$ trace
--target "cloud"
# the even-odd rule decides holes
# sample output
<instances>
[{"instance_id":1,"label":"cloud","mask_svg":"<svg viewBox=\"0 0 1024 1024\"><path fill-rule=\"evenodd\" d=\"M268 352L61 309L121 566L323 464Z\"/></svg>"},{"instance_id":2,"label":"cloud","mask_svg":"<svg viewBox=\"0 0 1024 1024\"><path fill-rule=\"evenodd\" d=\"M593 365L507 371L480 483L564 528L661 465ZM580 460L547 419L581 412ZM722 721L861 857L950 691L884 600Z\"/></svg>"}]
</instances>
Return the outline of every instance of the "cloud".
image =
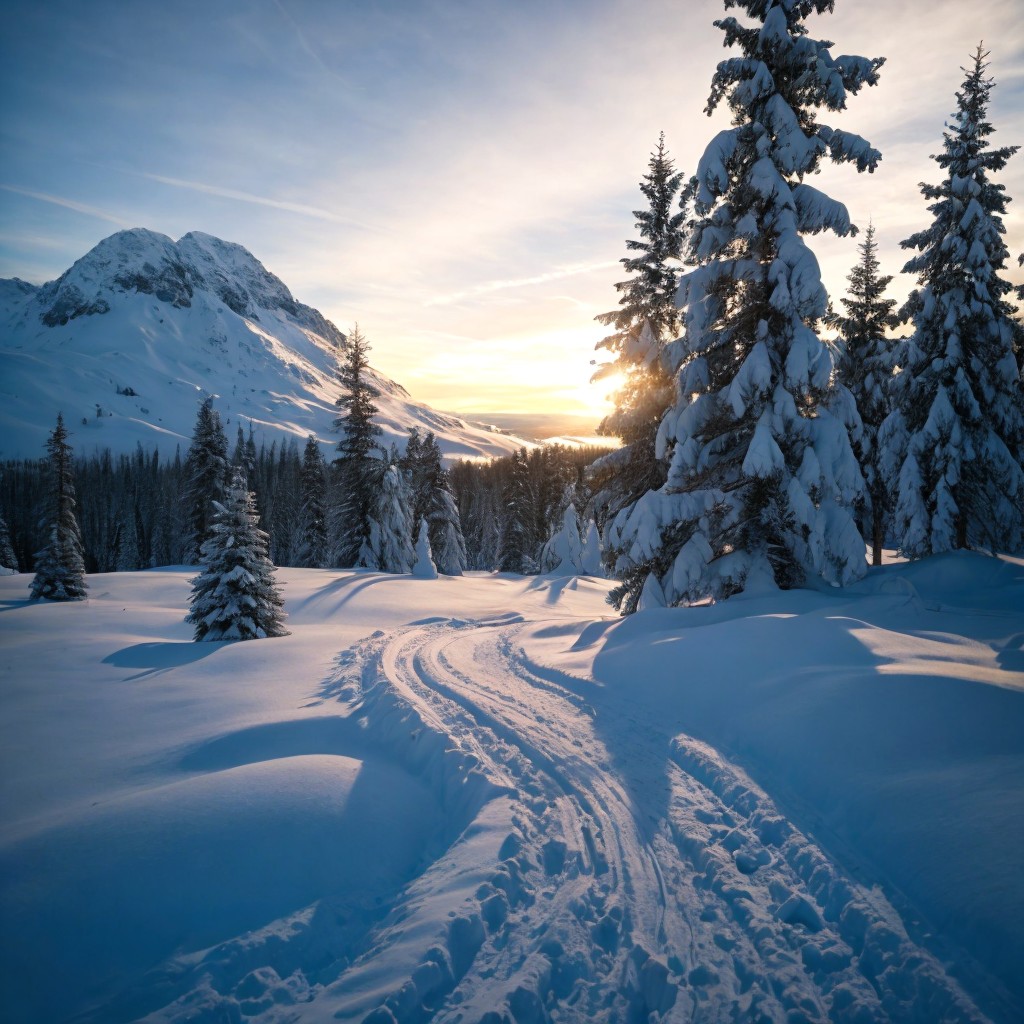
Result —
<instances>
[{"instance_id":1,"label":"cloud","mask_svg":"<svg viewBox=\"0 0 1024 1024\"><path fill-rule=\"evenodd\" d=\"M6 184L0 183L0 189L16 194L65 208L112 223L122 228L130 226L126 220L96 207L63 197Z\"/></svg>"},{"instance_id":2,"label":"cloud","mask_svg":"<svg viewBox=\"0 0 1024 1024\"><path fill-rule=\"evenodd\" d=\"M498 280L482 283L464 291L436 297L427 302L426 306L440 306L453 304L472 298L502 290L516 289L589 273L618 266L618 261L600 262L567 267L537 275L516 279Z\"/></svg>"},{"instance_id":3,"label":"cloud","mask_svg":"<svg viewBox=\"0 0 1024 1024\"><path fill-rule=\"evenodd\" d=\"M366 226L333 211L320 207L262 196L238 190L226 188L220 186L150 173L142 173L141 176L153 181L170 186L194 191L217 197L268 207L349 226L365 227Z\"/></svg>"}]
</instances>

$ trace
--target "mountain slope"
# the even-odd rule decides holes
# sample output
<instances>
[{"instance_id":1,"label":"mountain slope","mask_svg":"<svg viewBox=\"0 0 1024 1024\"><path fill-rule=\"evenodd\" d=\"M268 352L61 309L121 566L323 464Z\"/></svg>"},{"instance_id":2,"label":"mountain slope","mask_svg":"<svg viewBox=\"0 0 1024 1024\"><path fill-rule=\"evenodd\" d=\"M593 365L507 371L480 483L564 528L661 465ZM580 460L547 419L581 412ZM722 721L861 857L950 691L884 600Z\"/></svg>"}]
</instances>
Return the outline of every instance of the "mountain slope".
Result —
<instances>
[{"instance_id":1,"label":"mountain slope","mask_svg":"<svg viewBox=\"0 0 1024 1024\"><path fill-rule=\"evenodd\" d=\"M169 455L177 444L187 447L199 402L212 393L232 441L238 425L255 431L257 444L317 435L328 449L335 443L336 361L346 342L343 334L316 310L296 301L285 284L241 246L194 231L177 240L145 229L131 229L107 237L56 280L37 287L16 279L0 281L0 458L38 457L59 411L71 428L78 455L109 447L115 453L156 446ZM503 455L527 443L481 424L472 424L415 402L400 385L375 372L384 442L403 444L409 427L435 431L444 454L459 457Z\"/></svg>"}]
</instances>

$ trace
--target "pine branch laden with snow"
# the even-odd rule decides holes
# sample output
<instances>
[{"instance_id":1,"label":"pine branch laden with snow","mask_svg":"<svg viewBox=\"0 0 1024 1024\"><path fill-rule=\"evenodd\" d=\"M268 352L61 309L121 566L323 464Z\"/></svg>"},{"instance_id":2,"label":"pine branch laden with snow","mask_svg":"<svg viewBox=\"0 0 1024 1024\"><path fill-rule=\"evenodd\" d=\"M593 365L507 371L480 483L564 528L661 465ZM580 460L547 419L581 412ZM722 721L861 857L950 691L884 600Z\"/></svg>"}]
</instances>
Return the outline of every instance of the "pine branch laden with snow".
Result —
<instances>
[{"instance_id":1,"label":"pine branch laden with snow","mask_svg":"<svg viewBox=\"0 0 1024 1024\"><path fill-rule=\"evenodd\" d=\"M987 75L987 55L979 45L957 96L957 109L944 133L943 151L933 158L946 174L940 185L921 184L933 218L931 225L902 242L904 248L919 250L904 269L918 276L918 286L903 311L913 325L898 406L884 425L890 480L896 492L895 517L901 552L912 559L968 546L1013 552L1024 550L1024 395L1016 350L1020 329L1008 298L1015 290L1003 275L1008 257L1002 220L1009 201L1002 186L991 179L1020 147L990 148L989 138L994 130L986 115L994 80Z\"/></svg>"},{"instance_id":2,"label":"pine branch laden with snow","mask_svg":"<svg viewBox=\"0 0 1024 1024\"><path fill-rule=\"evenodd\" d=\"M209 537L202 547L203 572L192 580L191 609L185 620L195 626L194 641L231 641L285 636L283 602L275 582L273 566L268 556L268 537L258 526L259 517L256 513L254 495L248 491L243 473L236 467L223 502L215 501Z\"/></svg>"},{"instance_id":3,"label":"pine branch laden with snow","mask_svg":"<svg viewBox=\"0 0 1024 1024\"><path fill-rule=\"evenodd\" d=\"M864 573L864 548L849 510L864 488L845 423L830 410L833 358L815 330L828 305L816 258L802 237L825 230L844 236L854 231L844 206L805 183L824 158L872 171L881 156L862 139L817 122L816 110L844 111L849 96L877 82L882 59L831 56L829 43L810 38L803 22L810 14L831 11L832 0L781 3L728 0L726 7L741 7L756 24L747 27L732 16L716 23L742 55L720 62L712 84L708 114L725 100L733 115L733 127L717 134L699 161L686 257L692 268L681 280L677 301L684 310L684 336L672 347L678 366L676 401L660 424L657 452L671 458L667 480L652 508L645 498L616 516L607 536L625 583L616 596L620 609L635 608L648 575L655 572L668 605L724 597L743 589L751 573L788 588L816 576L841 585Z\"/></svg>"},{"instance_id":4,"label":"pine branch laden with snow","mask_svg":"<svg viewBox=\"0 0 1024 1024\"><path fill-rule=\"evenodd\" d=\"M620 309L596 316L598 321L615 329L596 346L611 353L614 358L597 369L594 381L616 374L623 382L614 397L615 410L599 424L598 433L619 437L630 458L624 461L603 463L595 467L593 479L599 502L613 514L646 491L664 484L666 467L655 455L654 440L661 418L672 402L671 374L665 359L664 345L678 333L680 319L675 300L684 242L685 202L677 204L684 175L676 171L666 149L663 132L640 187L649 207L633 212L641 239L627 240L627 248L634 254L620 260L631 278L615 285L620 294Z\"/></svg>"},{"instance_id":5,"label":"pine branch laden with snow","mask_svg":"<svg viewBox=\"0 0 1024 1024\"><path fill-rule=\"evenodd\" d=\"M844 317L830 312L825 323L838 330L841 355L837 366L838 386L829 403L833 413L845 422L850 429L853 446L865 483L865 500L857 510L862 534L872 547L872 564L880 566L882 548L892 509L891 490L885 473L879 435L882 424L891 411L894 400L894 377L897 367L897 343L886 337L886 332L898 324L894 311L896 300L882 297L893 277L880 275L874 228L871 224L858 248L862 257L848 277L850 285L849 295L842 300L847 312Z\"/></svg>"},{"instance_id":6,"label":"pine branch laden with snow","mask_svg":"<svg viewBox=\"0 0 1024 1024\"><path fill-rule=\"evenodd\" d=\"M64 425L62 415L58 414L57 423L47 443L50 494L48 512L49 532L46 546L36 557L36 569L30 590L30 600L46 599L54 601L85 600L87 588L82 540L76 514L76 499L74 483L72 448L67 444L68 433Z\"/></svg>"}]
</instances>

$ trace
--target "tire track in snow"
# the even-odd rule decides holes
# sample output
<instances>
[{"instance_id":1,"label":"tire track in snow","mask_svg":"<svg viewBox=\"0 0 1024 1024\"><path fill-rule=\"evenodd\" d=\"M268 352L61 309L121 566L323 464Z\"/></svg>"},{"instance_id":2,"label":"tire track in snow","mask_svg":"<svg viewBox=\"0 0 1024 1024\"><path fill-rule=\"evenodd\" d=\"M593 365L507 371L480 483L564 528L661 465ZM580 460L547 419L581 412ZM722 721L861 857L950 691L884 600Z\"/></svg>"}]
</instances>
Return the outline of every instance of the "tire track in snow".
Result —
<instances>
[{"instance_id":1,"label":"tire track in snow","mask_svg":"<svg viewBox=\"0 0 1024 1024\"><path fill-rule=\"evenodd\" d=\"M574 693L571 681L531 663L521 646L522 621L508 617L489 621L434 620L370 638L342 655L343 682L329 691L364 717L368 740L421 759L454 807L461 798L464 813L484 815L499 804L500 835L484 880L458 904L442 901L450 922L424 944L404 979L389 968L394 985L375 1009L339 1017L369 1024L535 1024L600 1020L623 1024L692 1021L879 1022L985 1021L932 956L911 942L897 914L880 893L855 883L784 817L750 779L715 750L685 735L669 735L617 697ZM372 972L417 931L418 910L462 873L473 825L415 881L352 964L324 988L326 996L351 990L360 970ZM466 805L458 787L474 777L487 782Z\"/></svg>"}]
</instances>

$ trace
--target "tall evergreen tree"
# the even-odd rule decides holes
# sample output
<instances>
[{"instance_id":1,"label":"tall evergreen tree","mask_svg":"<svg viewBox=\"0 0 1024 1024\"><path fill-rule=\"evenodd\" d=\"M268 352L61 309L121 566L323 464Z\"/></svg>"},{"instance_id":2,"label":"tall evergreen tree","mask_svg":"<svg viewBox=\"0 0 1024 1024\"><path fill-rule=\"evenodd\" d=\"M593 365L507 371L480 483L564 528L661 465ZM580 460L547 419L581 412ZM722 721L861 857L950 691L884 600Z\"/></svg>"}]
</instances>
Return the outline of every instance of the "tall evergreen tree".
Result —
<instances>
[{"instance_id":1,"label":"tall evergreen tree","mask_svg":"<svg viewBox=\"0 0 1024 1024\"><path fill-rule=\"evenodd\" d=\"M303 455L300 483L300 508L294 564L300 567L322 567L326 565L328 545L326 513L326 469L325 460L315 437L311 434L307 439Z\"/></svg>"},{"instance_id":2,"label":"tall evergreen tree","mask_svg":"<svg viewBox=\"0 0 1024 1024\"><path fill-rule=\"evenodd\" d=\"M56 426L47 443L49 478L49 490L47 544L36 557L36 571L31 586L30 599L67 600L80 600L86 597L85 565L82 540L76 513L76 499L74 483L72 450L67 442L68 434L59 413Z\"/></svg>"},{"instance_id":3,"label":"tall evergreen tree","mask_svg":"<svg viewBox=\"0 0 1024 1024\"><path fill-rule=\"evenodd\" d=\"M1020 147L990 148L993 131L987 112L993 81L987 74L986 54L979 45L957 96L957 110L944 133L943 151L933 158L946 174L939 185L921 184L933 218L930 226L901 243L920 252L906 264L905 272L917 274L918 286L902 312L913 324L898 407L884 426L892 481L897 493L895 516L901 551L911 558L972 546L1014 552L1024 546L1024 473L1019 461L1024 440L1024 413L1020 374L1015 355L1014 309L1007 299L1014 289L1003 275L1008 256L1002 219L1009 201L1002 186L991 179Z\"/></svg>"},{"instance_id":4,"label":"tall evergreen tree","mask_svg":"<svg viewBox=\"0 0 1024 1024\"><path fill-rule=\"evenodd\" d=\"M614 398L616 409L599 424L598 433L622 438L622 448L596 461L591 477L611 515L649 490L657 489L665 482L667 465L655 455L655 439L661 418L673 402L672 376L666 363L664 345L678 334L682 322L675 301L684 243L685 210L676 207L683 175L676 171L666 149L663 132L640 187L649 207L634 212L640 238L627 241L627 248L636 254L620 260L632 277L615 285L620 294L620 309L599 315L596 319L615 330L597 345L615 357L596 371L594 381L614 375L623 381Z\"/></svg>"},{"instance_id":5,"label":"tall evergreen tree","mask_svg":"<svg viewBox=\"0 0 1024 1024\"><path fill-rule=\"evenodd\" d=\"M333 464L341 497L332 517L334 564L341 567L378 567L371 537L373 511L385 468L384 453L378 441L382 431L372 418L378 413L374 401L380 392L369 380L368 344L357 324L349 336L338 370L342 390L335 404L344 411L334 422L343 435L337 446L339 454Z\"/></svg>"},{"instance_id":6,"label":"tall evergreen tree","mask_svg":"<svg viewBox=\"0 0 1024 1024\"><path fill-rule=\"evenodd\" d=\"M861 426L851 439L865 483L865 499L858 511L861 531L872 547L872 563L880 566L886 526L891 510L891 491L882 469L878 430L891 410L893 374L896 368L896 344L886 337L886 331L898 323L894 311L896 300L882 297L893 277L880 275L873 225L869 225L864 239L858 246L861 258L847 278L850 284L849 297L842 299L847 315L830 314L826 321L838 330L843 348L837 369L840 379L856 404Z\"/></svg>"},{"instance_id":7,"label":"tall evergreen tree","mask_svg":"<svg viewBox=\"0 0 1024 1024\"><path fill-rule=\"evenodd\" d=\"M801 236L828 229L842 236L853 231L846 208L806 182L825 157L873 170L881 156L861 138L817 122L816 108L843 111L849 95L877 82L881 59L831 55L829 43L811 38L804 23L809 15L831 11L834 0L726 0L726 7L741 7L756 24L748 27L732 16L715 23L742 55L721 61L713 80L707 113L726 100L734 125L715 136L699 163L686 253L693 269L680 280L679 300L685 308L684 335L674 347L680 364L676 403L661 422L658 446L671 457L667 483L618 515L607 534L627 583L615 596L623 611L636 606L647 575L654 573L669 604L724 597L763 582L786 588L818 575L842 584L864 572L864 545L847 510L864 487L844 423L826 407L833 370L831 354L814 331L828 304L817 262Z\"/></svg>"},{"instance_id":8,"label":"tall evergreen tree","mask_svg":"<svg viewBox=\"0 0 1024 1024\"><path fill-rule=\"evenodd\" d=\"M188 527L184 557L189 564L197 563L203 542L208 538L213 502L223 497L228 471L228 445L219 414L213 407L213 396L204 399L199 409L191 443L184 465L185 480L183 497L184 515Z\"/></svg>"},{"instance_id":9,"label":"tall evergreen tree","mask_svg":"<svg viewBox=\"0 0 1024 1024\"><path fill-rule=\"evenodd\" d=\"M223 502L214 500L209 535L201 550L203 572L192 580L191 609L185 620L195 626L194 640L199 641L243 640L285 636L283 603L274 579L274 567L268 558L268 535L259 529L254 496L248 489L242 470L236 467Z\"/></svg>"}]
</instances>

